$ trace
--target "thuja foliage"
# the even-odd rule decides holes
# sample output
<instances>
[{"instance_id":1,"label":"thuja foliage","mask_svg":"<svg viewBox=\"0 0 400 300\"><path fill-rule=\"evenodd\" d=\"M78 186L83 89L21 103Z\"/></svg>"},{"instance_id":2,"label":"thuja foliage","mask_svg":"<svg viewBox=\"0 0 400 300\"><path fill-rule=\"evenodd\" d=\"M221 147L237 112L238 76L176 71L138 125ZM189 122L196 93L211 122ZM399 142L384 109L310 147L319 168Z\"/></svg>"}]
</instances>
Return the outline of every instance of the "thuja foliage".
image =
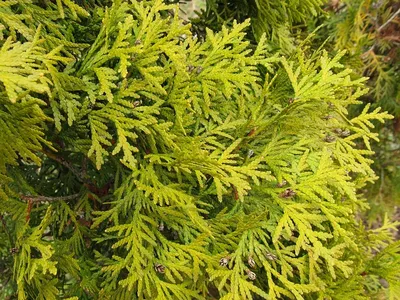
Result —
<instances>
[{"instance_id":1,"label":"thuja foliage","mask_svg":"<svg viewBox=\"0 0 400 300\"><path fill-rule=\"evenodd\" d=\"M381 107L394 116L393 121L376 126L381 141L372 143L372 148L375 152L373 169L379 175L380 179L363 190L371 207L363 217L370 223L381 222L385 214L395 219L399 216L400 175L399 146L400 119L399 100L399 33L400 7L398 1L340 0L323 1L313 4L294 1L275 1L260 1L260 6L253 2L213 0L207 0L207 9L200 14L198 18L193 20L196 29L205 26L212 28L219 28L224 24L229 26L233 19L251 17L252 26L248 29L250 42L255 42L260 34L254 34L258 27L260 32L265 32L272 50L288 54L294 51L303 38L307 38L314 50L322 47L331 53L337 53L346 48L346 54L341 60L344 65L354 70L354 76L362 77L369 76L365 84L371 89L359 99L365 103L370 103L373 108ZM267 11L275 17L268 17L262 16L263 7L275 8ZM352 108L350 115L355 116L361 112L362 106ZM265 24L260 27L256 24Z\"/></svg>"},{"instance_id":2,"label":"thuja foliage","mask_svg":"<svg viewBox=\"0 0 400 300\"><path fill-rule=\"evenodd\" d=\"M366 91L363 78L354 80L340 62L343 52L331 58L324 50L312 54L305 45L288 58L270 54L267 36L262 34L255 48L250 46L245 33L251 22L235 23L216 32L207 29L204 40L196 38L178 16L178 7L158 0L94 2L9 0L0 3L2 29L0 69L1 92L0 125L1 296L22 299L284 299L366 299L385 296L396 300L400 295L400 243L393 241L392 230L398 225L386 220L381 228L369 230L355 216L368 206L358 191L376 178L371 167L371 140L378 140L373 125L391 117L387 113L365 106L359 115L349 118L348 111Z\"/></svg>"},{"instance_id":3,"label":"thuja foliage","mask_svg":"<svg viewBox=\"0 0 400 300\"><path fill-rule=\"evenodd\" d=\"M325 48L329 47L333 52L343 48L348 50L344 63L352 68L360 75L370 77L367 83L370 88L369 93L364 96L362 100L376 107L381 106L395 117L393 121L380 126L381 142L375 146L376 156L374 168L380 176L380 181L368 192L376 211L384 210L395 211L394 207L399 203L400 188L399 155L400 109L400 58L400 28L399 24L400 16L400 6L398 2L389 0L381 1L374 1L358 0L356 1L331 1L325 8L327 13L315 19L311 27L324 25L318 32L318 42L325 41L328 35L331 39L325 44Z\"/></svg>"},{"instance_id":4,"label":"thuja foliage","mask_svg":"<svg viewBox=\"0 0 400 300\"><path fill-rule=\"evenodd\" d=\"M201 32L206 28L210 28L214 30L220 30L223 25L230 27L235 20L244 21L249 18L251 19L251 25L247 30L249 40L259 40L264 33L269 41L269 48L278 49L287 53L294 51L296 48L296 36L297 30L294 28L299 25L304 25L305 21L313 17L317 17L322 11L321 6L324 2L323 0L307 0L303 1L293 0L282 1L270 0L233 0L229 1L221 0L205 0L207 8L200 11L197 18L193 18L192 21L197 31Z\"/></svg>"},{"instance_id":5,"label":"thuja foliage","mask_svg":"<svg viewBox=\"0 0 400 300\"><path fill-rule=\"evenodd\" d=\"M333 46L337 49L349 49L349 63L354 68L370 78L371 92L371 96L378 101L383 106L394 114L399 115L399 105L396 101L399 93L398 79L399 57L398 59L399 49L398 45L399 37L399 23L400 5L395 1L388 0L382 1L372 1L359 0L355 1L344 1L333 4L326 10L330 13L325 16L326 30L331 37Z\"/></svg>"}]
</instances>

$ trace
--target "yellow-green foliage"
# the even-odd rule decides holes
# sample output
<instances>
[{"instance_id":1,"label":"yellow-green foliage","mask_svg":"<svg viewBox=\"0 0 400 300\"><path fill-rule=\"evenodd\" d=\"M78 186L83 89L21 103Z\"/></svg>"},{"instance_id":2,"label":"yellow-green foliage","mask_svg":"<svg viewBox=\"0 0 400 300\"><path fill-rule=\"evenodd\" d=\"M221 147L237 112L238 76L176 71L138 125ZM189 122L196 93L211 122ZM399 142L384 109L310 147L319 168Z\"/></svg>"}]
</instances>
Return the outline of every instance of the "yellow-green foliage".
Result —
<instances>
[{"instance_id":1,"label":"yellow-green foliage","mask_svg":"<svg viewBox=\"0 0 400 300\"><path fill-rule=\"evenodd\" d=\"M342 60L343 64L354 70L354 76L368 76L366 83L370 91L359 99L365 103L369 103L372 108L382 107L395 117L392 121L376 126L376 132L379 133L380 143L372 141L371 146L375 153L373 158L375 162L373 168L380 178L375 184L370 186L364 191L371 208L364 218L371 223L380 222L387 212L391 218L397 218L397 209L399 202L400 189L399 146L400 118L400 75L398 71L400 66L400 49L398 41L400 37L400 10L398 1L390 0L375 1L365 0L343 0L339 1L326 1L325 13L309 21L309 29L313 30L317 27L316 34L312 40L312 44L317 48L323 43L323 47L330 52L340 51L346 48L346 54ZM355 115L361 113L362 107L358 107L350 114Z\"/></svg>"},{"instance_id":2,"label":"yellow-green foliage","mask_svg":"<svg viewBox=\"0 0 400 300\"><path fill-rule=\"evenodd\" d=\"M387 223L380 229L368 232L356 219L357 213L367 206L357 192L376 177L370 167L370 139L377 139L372 123L390 118L388 114L366 106L361 114L352 118L348 116L348 106L359 103L358 98L365 93L364 80L352 80L349 71L339 63L344 52L332 58L325 51L306 56L306 49L299 49L291 58L268 54L267 35L262 35L256 48L251 49L244 33L249 21L215 32L207 30L205 41L198 40L178 16L177 7L160 1L115 1L101 5L86 1L84 10L72 1L59 1L55 4L31 1L3 1L0 7L4 11L1 70L0 125L0 184L1 240L7 240L1 263L7 266L9 280L0 276L0 283L6 285L4 292L25 299L249 299L257 297L268 299L332 299L340 295L342 299L364 299L388 292L393 299L399 296L399 245L392 243L391 231L397 224ZM388 291L380 279L387 279Z\"/></svg>"}]
</instances>

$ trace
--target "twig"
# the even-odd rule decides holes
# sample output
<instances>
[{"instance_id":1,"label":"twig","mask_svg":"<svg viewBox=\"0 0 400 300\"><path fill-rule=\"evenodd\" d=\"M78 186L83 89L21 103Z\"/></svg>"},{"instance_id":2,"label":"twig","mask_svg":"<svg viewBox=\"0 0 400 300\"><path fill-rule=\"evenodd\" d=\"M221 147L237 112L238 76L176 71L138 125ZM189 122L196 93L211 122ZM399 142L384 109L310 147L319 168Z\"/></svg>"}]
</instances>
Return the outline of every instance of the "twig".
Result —
<instances>
[{"instance_id":1,"label":"twig","mask_svg":"<svg viewBox=\"0 0 400 300\"><path fill-rule=\"evenodd\" d=\"M400 7L386 22L377 29L377 32L379 32L385 27L399 14L400 14Z\"/></svg>"},{"instance_id":2,"label":"twig","mask_svg":"<svg viewBox=\"0 0 400 300\"><path fill-rule=\"evenodd\" d=\"M64 159L59 157L56 155L52 153L42 149L43 150L39 150L48 157L58 162L70 170L77 178L80 182L90 184L88 183L92 183L85 178L86 177L85 173L78 170L73 167L72 163L69 162Z\"/></svg>"},{"instance_id":3,"label":"twig","mask_svg":"<svg viewBox=\"0 0 400 300\"><path fill-rule=\"evenodd\" d=\"M4 288L7 286L12 276L9 276L6 281L3 285ZM8 269L7 270L8 272Z\"/></svg>"},{"instance_id":4,"label":"twig","mask_svg":"<svg viewBox=\"0 0 400 300\"><path fill-rule=\"evenodd\" d=\"M3 228L9 240L10 246L11 247L13 247L13 243L10 232L9 231L5 222L3 215L0 215L0 219L2 223Z\"/></svg>"},{"instance_id":5,"label":"twig","mask_svg":"<svg viewBox=\"0 0 400 300\"><path fill-rule=\"evenodd\" d=\"M384 24L380 26L377 30L378 33L384 28L399 14L400 14L400 9L398 9ZM367 51L363 54L361 55L365 55L365 54L373 51L376 46L376 42L375 42L368 51Z\"/></svg>"},{"instance_id":6,"label":"twig","mask_svg":"<svg viewBox=\"0 0 400 300\"><path fill-rule=\"evenodd\" d=\"M77 193L69 196L52 197L42 196L32 196L20 195L21 199L35 203L36 202L50 202L63 201L67 201L72 200L78 197L81 194Z\"/></svg>"}]
</instances>

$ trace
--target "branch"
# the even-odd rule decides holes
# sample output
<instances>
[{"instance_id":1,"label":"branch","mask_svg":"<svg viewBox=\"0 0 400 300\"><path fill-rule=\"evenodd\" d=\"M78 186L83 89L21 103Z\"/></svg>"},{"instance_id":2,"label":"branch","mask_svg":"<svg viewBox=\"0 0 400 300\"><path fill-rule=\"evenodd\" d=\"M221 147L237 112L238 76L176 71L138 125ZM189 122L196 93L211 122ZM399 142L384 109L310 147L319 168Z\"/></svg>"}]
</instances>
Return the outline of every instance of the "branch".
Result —
<instances>
[{"instance_id":1,"label":"branch","mask_svg":"<svg viewBox=\"0 0 400 300\"><path fill-rule=\"evenodd\" d=\"M69 196L54 197L40 196L32 196L20 195L20 198L24 200L34 202L32 203L39 202L50 202L63 201L67 201L72 200L78 197L81 194L77 193Z\"/></svg>"},{"instance_id":2,"label":"branch","mask_svg":"<svg viewBox=\"0 0 400 300\"><path fill-rule=\"evenodd\" d=\"M8 229L5 221L3 215L0 215L0 218L4 231L6 234L9 240L10 246L11 247L13 247L13 243L11 235Z\"/></svg>"},{"instance_id":3,"label":"branch","mask_svg":"<svg viewBox=\"0 0 400 300\"><path fill-rule=\"evenodd\" d=\"M85 172L82 172L76 169L71 163L67 161L63 158L59 157L56 155L43 149L41 150L40 151L48 157L58 162L70 170L76 177L80 182L89 184L92 183L85 178L86 177Z\"/></svg>"},{"instance_id":4,"label":"branch","mask_svg":"<svg viewBox=\"0 0 400 300\"><path fill-rule=\"evenodd\" d=\"M384 24L380 26L377 30L379 32L385 27L399 14L400 14L400 7Z\"/></svg>"},{"instance_id":5,"label":"branch","mask_svg":"<svg viewBox=\"0 0 400 300\"><path fill-rule=\"evenodd\" d=\"M384 28L399 14L400 14L400 9L398 9L384 24L380 26L377 30L378 33ZM373 51L376 46L376 41L371 47L369 50L362 54L363 55L369 52Z\"/></svg>"}]
</instances>

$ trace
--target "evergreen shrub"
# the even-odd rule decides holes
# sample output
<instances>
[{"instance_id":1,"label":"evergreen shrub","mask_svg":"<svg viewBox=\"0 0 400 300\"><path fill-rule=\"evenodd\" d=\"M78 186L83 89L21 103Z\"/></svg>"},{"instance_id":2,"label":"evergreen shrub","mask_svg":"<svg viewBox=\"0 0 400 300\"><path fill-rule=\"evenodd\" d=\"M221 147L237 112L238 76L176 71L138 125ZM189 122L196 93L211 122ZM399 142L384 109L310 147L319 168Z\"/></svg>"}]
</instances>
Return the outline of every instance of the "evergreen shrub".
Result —
<instances>
[{"instance_id":1,"label":"evergreen shrub","mask_svg":"<svg viewBox=\"0 0 400 300\"><path fill-rule=\"evenodd\" d=\"M83 1L61 0L53 1L9 0L0 2L1 37L0 64L0 174L1 250L0 296L15 299L372 299L385 295L393 299L400 296L400 243L393 241L392 231L398 224L386 220L381 228L368 230L356 216L368 206L359 191L376 177L372 169L370 141L378 139L373 125L391 117L367 104L359 115L349 118L348 111L366 91L363 79L352 79L351 72L340 63L343 52L331 58L326 51L311 52L304 43L290 57L270 53L267 35L261 35L255 48L245 37L248 20L214 32L207 28L204 41L191 33L191 26L178 18L178 7L160 1Z\"/></svg>"}]
</instances>

